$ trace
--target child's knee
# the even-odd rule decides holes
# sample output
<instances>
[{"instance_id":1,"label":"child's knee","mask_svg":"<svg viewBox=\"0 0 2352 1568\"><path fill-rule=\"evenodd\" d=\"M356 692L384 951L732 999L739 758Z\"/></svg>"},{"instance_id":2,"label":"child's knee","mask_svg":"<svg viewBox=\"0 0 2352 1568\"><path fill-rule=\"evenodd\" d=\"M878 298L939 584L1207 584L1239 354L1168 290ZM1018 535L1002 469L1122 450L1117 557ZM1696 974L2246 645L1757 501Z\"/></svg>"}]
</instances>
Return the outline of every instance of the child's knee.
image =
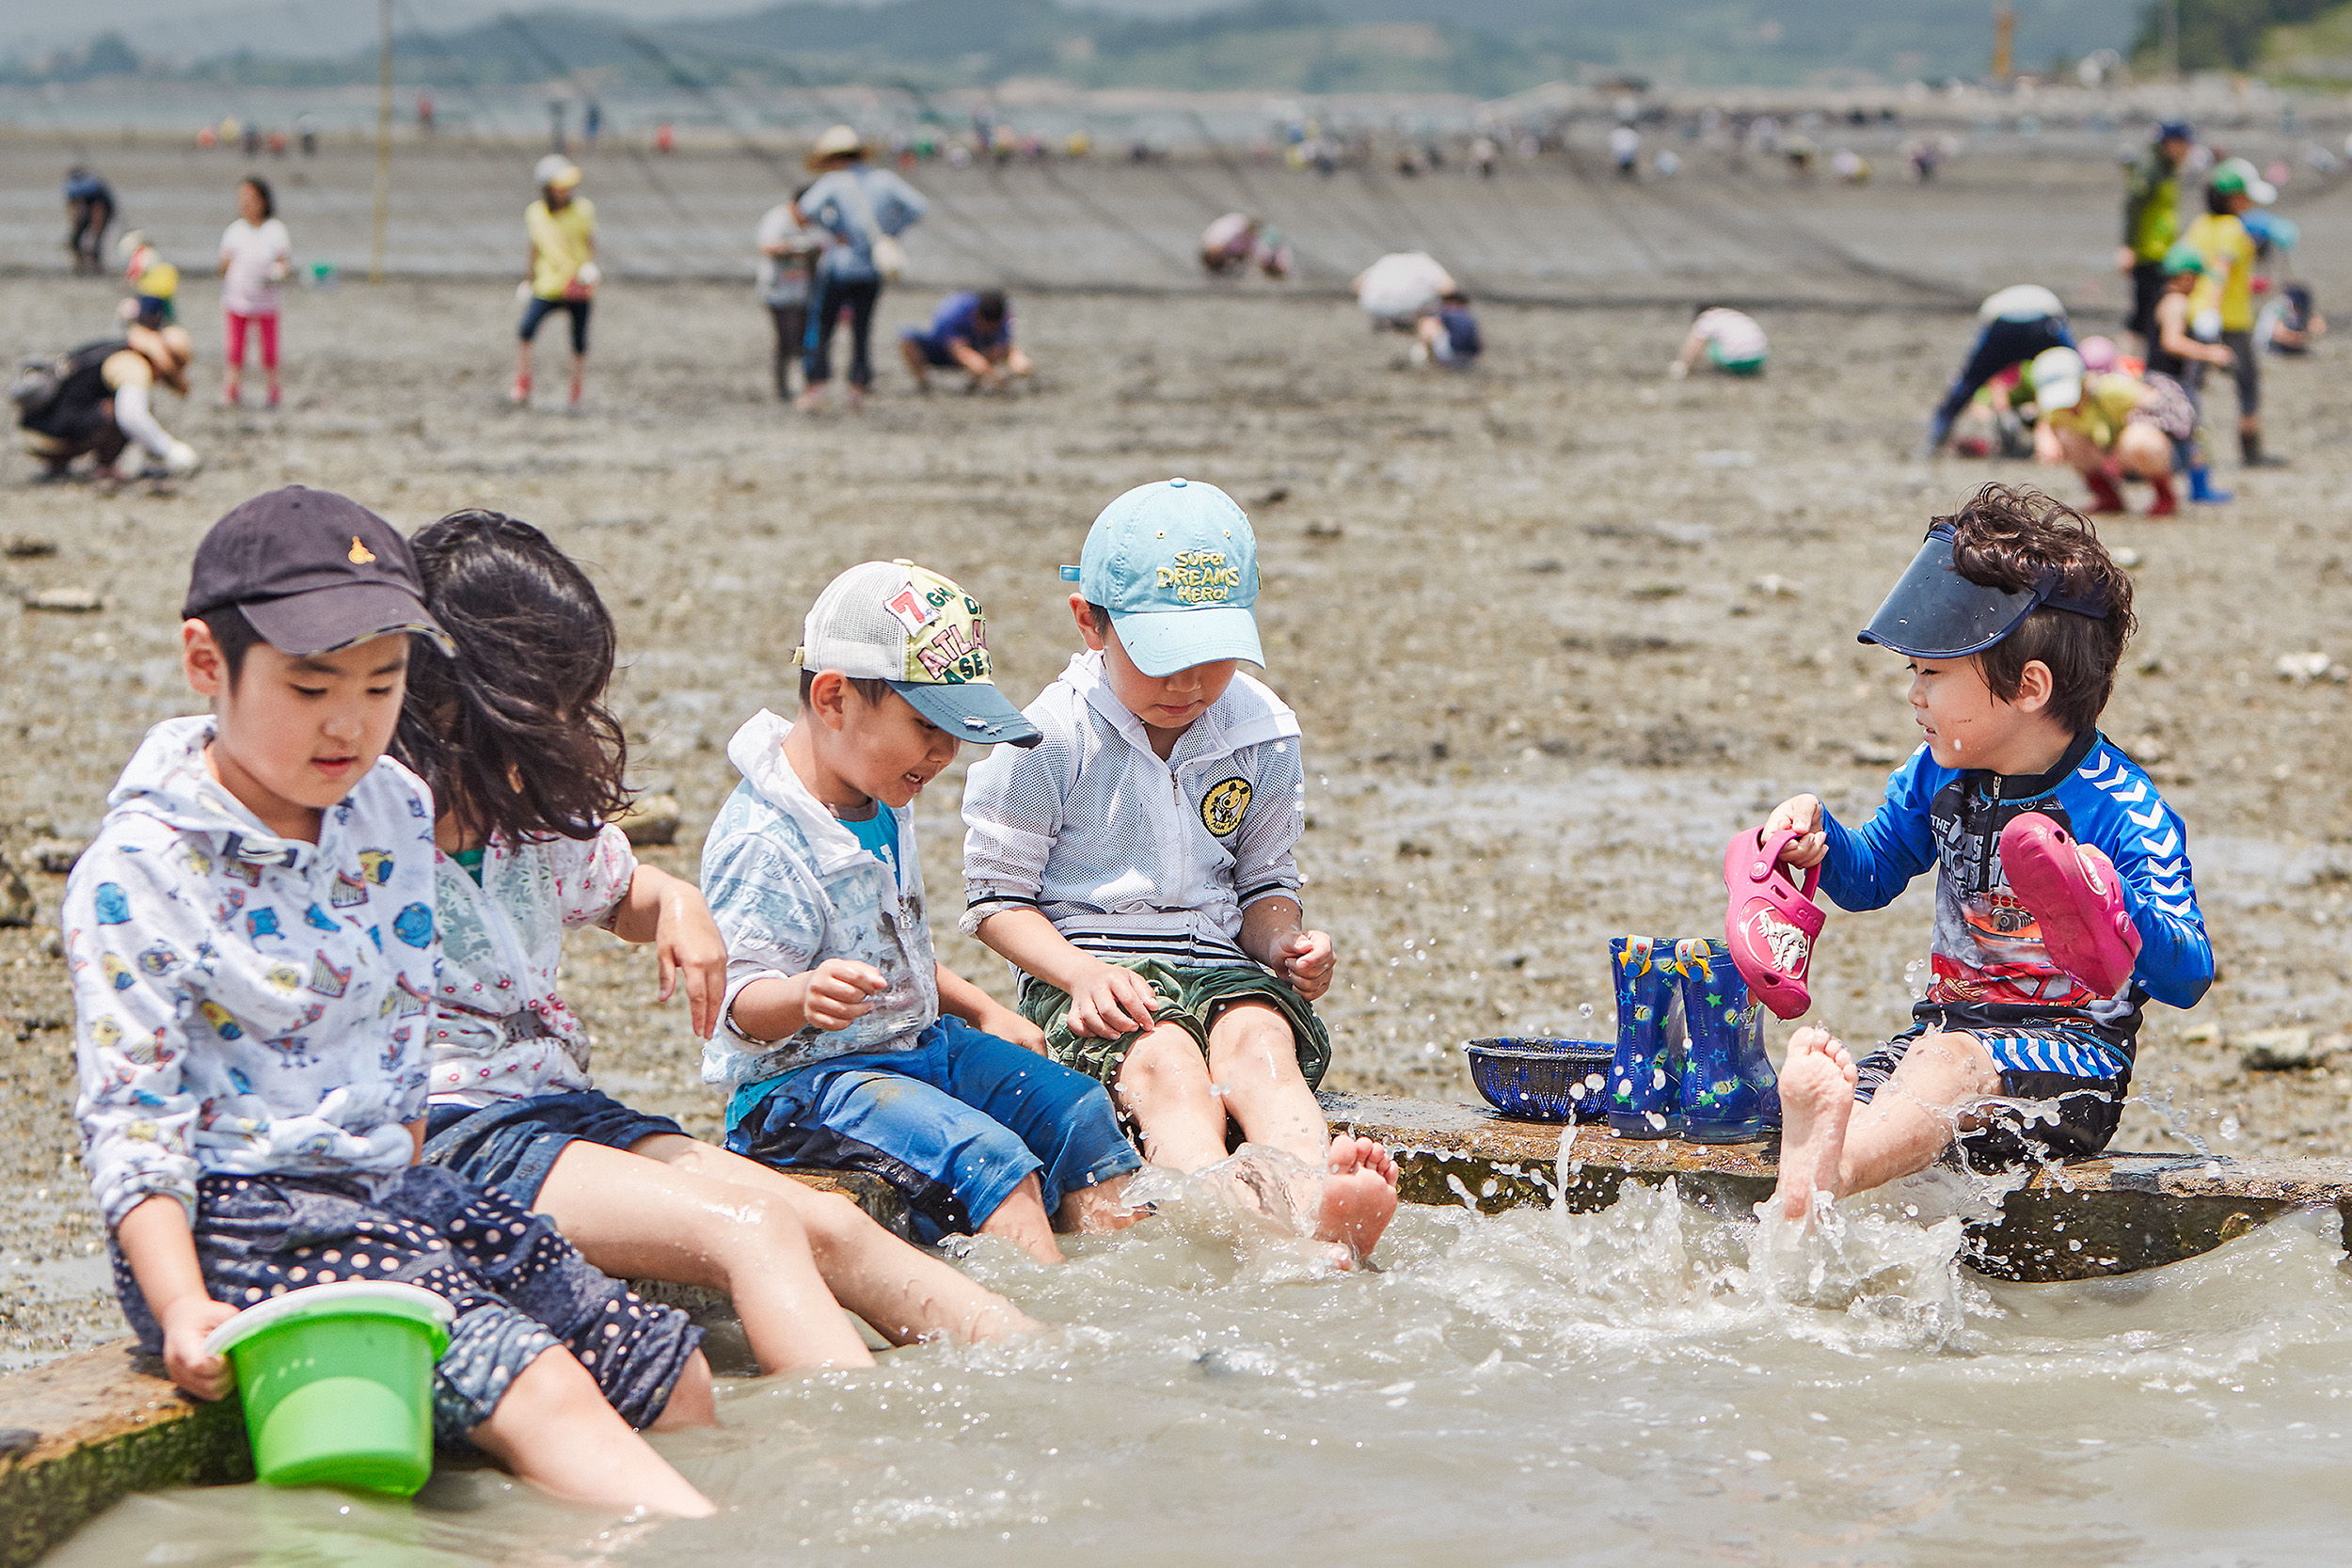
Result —
<instances>
[{"instance_id":1,"label":"child's knee","mask_svg":"<svg viewBox=\"0 0 2352 1568\"><path fill-rule=\"evenodd\" d=\"M1243 1002L1225 1007L1209 1028L1211 1065L1221 1068L1227 1061L1265 1063L1279 1074L1286 1067L1293 1075L1297 1074L1296 1037L1290 1019L1277 1007L1262 1002Z\"/></svg>"},{"instance_id":2,"label":"child's knee","mask_svg":"<svg viewBox=\"0 0 2352 1568\"><path fill-rule=\"evenodd\" d=\"M812 1249L822 1250L848 1246L869 1238L881 1228L850 1199L837 1193L818 1193L811 1190L810 1200L799 1209L796 1215Z\"/></svg>"},{"instance_id":3,"label":"child's knee","mask_svg":"<svg viewBox=\"0 0 2352 1568\"><path fill-rule=\"evenodd\" d=\"M1132 1043L1120 1060L1118 1081L1120 1089L1130 1091L1144 1087L1169 1089L1198 1085L1205 1085L1209 1078L1208 1064L1196 1038L1182 1026L1170 1023L1156 1026Z\"/></svg>"}]
</instances>

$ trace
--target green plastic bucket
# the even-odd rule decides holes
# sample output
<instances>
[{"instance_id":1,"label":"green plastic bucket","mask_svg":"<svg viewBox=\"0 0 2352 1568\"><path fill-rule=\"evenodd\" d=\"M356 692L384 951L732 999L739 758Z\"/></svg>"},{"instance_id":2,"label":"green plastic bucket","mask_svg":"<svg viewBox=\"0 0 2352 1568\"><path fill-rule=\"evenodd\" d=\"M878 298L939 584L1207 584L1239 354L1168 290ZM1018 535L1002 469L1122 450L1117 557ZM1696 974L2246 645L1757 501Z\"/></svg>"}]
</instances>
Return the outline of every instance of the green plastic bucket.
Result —
<instances>
[{"instance_id":1,"label":"green plastic bucket","mask_svg":"<svg viewBox=\"0 0 2352 1568\"><path fill-rule=\"evenodd\" d=\"M432 1388L435 1363L446 1346L453 1312L446 1299L418 1287L389 1282L347 1281L304 1288L262 1302L221 1324L206 1338L207 1351L227 1355L235 1370L258 1478L278 1487L324 1485L403 1497L415 1493L431 1475L433 1449Z\"/></svg>"}]
</instances>

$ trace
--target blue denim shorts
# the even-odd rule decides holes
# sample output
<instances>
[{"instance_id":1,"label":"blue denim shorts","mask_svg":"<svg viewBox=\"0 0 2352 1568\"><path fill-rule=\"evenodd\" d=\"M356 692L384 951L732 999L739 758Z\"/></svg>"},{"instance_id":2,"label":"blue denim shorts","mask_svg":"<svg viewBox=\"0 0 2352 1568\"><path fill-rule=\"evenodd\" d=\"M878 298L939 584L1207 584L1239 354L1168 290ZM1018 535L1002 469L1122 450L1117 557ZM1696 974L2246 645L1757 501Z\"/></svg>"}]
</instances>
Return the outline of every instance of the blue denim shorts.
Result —
<instances>
[{"instance_id":1,"label":"blue denim shorts","mask_svg":"<svg viewBox=\"0 0 2352 1568\"><path fill-rule=\"evenodd\" d=\"M925 1029L908 1050L839 1055L801 1068L739 1095L730 1108L728 1149L773 1165L860 1170L879 1176L907 1198L922 1240L974 1233L1033 1172L1039 1177L1046 1213L1054 1215L1067 1195L1140 1168L1141 1159L1120 1131L1110 1096L1096 1080L955 1019L945 1017Z\"/></svg>"},{"instance_id":2,"label":"blue denim shorts","mask_svg":"<svg viewBox=\"0 0 2352 1568\"><path fill-rule=\"evenodd\" d=\"M659 1418L703 1335L680 1311L648 1303L591 1266L544 1218L437 1167L418 1165L383 1180L310 1175L206 1175L199 1180L193 1238L207 1291L215 1299L241 1308L303 1286L360 1278L413 1284L447 1298L457 1314L434 1378L436 1441L462 1449L469 1433L491 1416L511 1383L537 1355L560 1343L588 1369L616 1413L640 1429ZM124 1315L147 1354L161 1354L162 1334L120 1250L113 1253L115 1286Z\"/></svg>"},{"instance_id":3,"label":"blue denim shorts","mask_svg":"<svg viewBox=\"0 0 2352 1568\"><path fill-rule=\"evenodd\" d=\"M594 1089L498 1102L486 1108L440 1103L430 1107L422 1163L446 1167L474 1185L497 1188L526 1210L535 1206L541 1187L568 1142L580 1139L625 1150L647 1136L685 1132L672 1118L636 1111Z\"/></svg>"}]
</instances>

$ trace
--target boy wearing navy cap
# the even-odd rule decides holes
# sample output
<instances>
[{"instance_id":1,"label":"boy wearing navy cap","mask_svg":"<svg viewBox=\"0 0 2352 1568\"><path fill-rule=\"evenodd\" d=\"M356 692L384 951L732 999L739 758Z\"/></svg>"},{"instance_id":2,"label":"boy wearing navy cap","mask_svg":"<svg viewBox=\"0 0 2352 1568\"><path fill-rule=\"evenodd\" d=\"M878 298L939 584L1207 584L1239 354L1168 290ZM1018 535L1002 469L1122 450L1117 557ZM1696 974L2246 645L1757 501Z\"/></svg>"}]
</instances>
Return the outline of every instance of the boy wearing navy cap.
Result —
<instances>
[{"instance_id":1,"label":"boy wearing navy cap","mask_svg":"<svg viewBox=\"0 0 2352 1568\"><path fill-rule=\"evenodd\" d=\"M184 675L212 711L155 725L112 792L103 827L69 879L62 921L76 1006L83 1157L112 1237L117 1295L143 1347L194 1397L222 1398L233 1374L207 1338L232 1316L312 1286L413 1285L446 1299L454 1316L432 1388L436 1438L480 1448L527 1480L564 1497L701 1515L711 1506L628 1428L711 1421L712 1392L695 1328L590 1268L543 1218L416 1161L425 1119L429 1047L423 1034L436 947L432 800L420 780L384 753L401 708L411 637L448 641L426 610L405 542L386 522L342 496L293 486L249 499L218 521L198 548L182 629Z\"/></svg>"},{"instance_id":2,"label":"boy wearing navy cap","mask_svg":"<svg viewBox=\"0 0 2352 1568\"><path fill-rule=\"evenodd\" d=\"M1284 1199L1348 1263L1370 1253L1396 1207L1394 1163L1376 1142L1331 1134L1312 1092L1329 1062L1329 1037L1311 1005L1329 989L1335 959L1330 937L1304 927L1294 848L1305 819L1298 720L1270 689L1237 668L1264 662L1251 611L1260 586L1253 533L1244 512L1216 486L1174 479L1127 491L1094 520L1078 567L1061 569L1084 650L1025 712L1043 736L1033 749L983 758L965 783L966 928L1020 971L1022 1012L1043 1030L1050 1054L1102 1080L1138 1130L1147 1159L1189 1174L1226 1160L1229 1122L1249 1142L1287 1151L1312 1174Z\"/></svg>"},{"instance_id":3,"label":"boy wearing navy cap","mask_svg":"<svg viewBox=\"0 0 2352 1568\"><path fill-rule=\"evenodd\" d=\"M1789 1220L1805 1220L1817 1206L1926 1168L1957 1140L1973 1164L1995 1166L2098 1153L2114 1134L2128 1090L2140 1013L2150 1000L2188 1008L2213 981L2213 955L2192 881L2184 825L2140 769L2096 728L2134 622L2132 584L2079 514L2033 490L1984 485L1955 516L1937 519L1914 562L1860 637L1905 656L1913 677L1909 700L1925 742L1890 779L1883 805L1860 830L1837 823L1810 794L1775 807L1765 834L1797 833L1780 859L1794 868L1821 867L1820 888L1851 911L1884 907L1922 872L1937 873L1931 988L1914 1008L1914 1026L1857 1062L1822 1028L1796 1030L1778 1080L1786 1119L1774 1206ZM2104 920L2111 972L2091 984L2077 948ZM2021 830L2096 852L2051 854Z\"/></svg>"}]
</instances>

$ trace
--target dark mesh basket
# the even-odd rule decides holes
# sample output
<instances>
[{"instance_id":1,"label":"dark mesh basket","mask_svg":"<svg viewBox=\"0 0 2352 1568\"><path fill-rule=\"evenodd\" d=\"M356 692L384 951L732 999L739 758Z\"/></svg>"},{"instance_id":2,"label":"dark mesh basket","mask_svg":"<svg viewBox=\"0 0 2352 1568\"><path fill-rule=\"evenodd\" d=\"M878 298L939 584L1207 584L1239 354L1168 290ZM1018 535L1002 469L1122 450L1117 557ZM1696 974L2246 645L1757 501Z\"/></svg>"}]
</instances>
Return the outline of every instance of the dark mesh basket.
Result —
<instances>
[{"instance_id":1,"label":"dark mesh basket","mask_svg":"<svg viewBox=\"0 0 2352 1568\"><path fill-rule=\"evenodd\" d=\"M1544 1037L1501 1037L1473 1040L1465 1045L1473 1081L1486 1100L1502 1114L1521 1118L1557 1122L1596 1120L1604 1118L1607 1077L1614 1057L1614 1046L1598 1042Z\"/></svg>"}]
</instances>

